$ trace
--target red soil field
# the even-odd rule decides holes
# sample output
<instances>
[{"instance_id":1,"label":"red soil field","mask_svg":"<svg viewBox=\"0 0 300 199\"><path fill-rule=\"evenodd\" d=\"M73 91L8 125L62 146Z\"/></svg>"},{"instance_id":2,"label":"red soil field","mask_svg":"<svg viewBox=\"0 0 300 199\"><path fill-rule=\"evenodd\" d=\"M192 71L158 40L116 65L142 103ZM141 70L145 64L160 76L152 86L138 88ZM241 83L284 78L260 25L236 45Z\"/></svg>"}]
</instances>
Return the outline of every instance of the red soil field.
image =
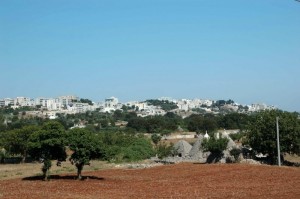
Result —
<instances>
[{"instance_id":1,"label":"red soil field","mask_svg":"<svg viewBox=\"0 0 300 199\"><path fill-rule=\"evenodd\" d=\"M232 164L219 164L213 165L201 164L183 163L181 164L154 167L147 169L113 169L89 172L82 173L88 178L82 181L74 180L75 176L70 174L66 175L52 176L52 180L45 182L35 177L31 177L23 179L16 179L0 181L0 198L57 198L55 199L74 198L78 199L85 198L105 198L109 199L120 198L269 198L300 199L300 169L284 167Z\"/></svg>"}]
</instances>

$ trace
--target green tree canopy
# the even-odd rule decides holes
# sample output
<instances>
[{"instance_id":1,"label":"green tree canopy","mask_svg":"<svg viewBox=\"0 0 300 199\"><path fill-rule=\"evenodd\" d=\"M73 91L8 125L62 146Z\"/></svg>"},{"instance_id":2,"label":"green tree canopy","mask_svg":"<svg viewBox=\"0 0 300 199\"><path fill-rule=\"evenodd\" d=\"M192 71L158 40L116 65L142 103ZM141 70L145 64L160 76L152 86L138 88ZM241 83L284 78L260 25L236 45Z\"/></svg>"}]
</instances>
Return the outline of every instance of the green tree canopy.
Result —
<instances>
[{"instance_id":1,"label":"green tree canopy","mask_svg":"<svg viewBox=\"0 0 300 199\"><path fill-rule=\"evenodd\" d=\"M20 154L22 157L22 163L24 163L27 156L27 154L29 147L29 139L31 135L40 130L41 129L37 126L25 126L20 129L16 129L6 132L4 139L5 140L4 144L7 151L9 151L10 154Z\"/></svg>"},{"instance_id":2,"label":"green tree canopy","mask_svg":"<svg viewBox=\"0 0 300 199\"><path fill-rule=\"evenodd\" d=\"M280 117L279 118L280 144L281 152L285 152L289 153L300 154L300 122L298 118L298 114L294 113L286 112L278 110L266 110L268 111L263 111L256 114L248 127L247 132L247 142L253 149L256 153L260 153L267 154L272 158L274 164L274 157L276 156L277 150L276 139L277 141L276 130L276 117Z\"/></svg>"},{"instance_id":3,"label":"green tree canopy","mask_svg":"<svg viewBox=\"0 0 300 199\"><path fill-rule=\"evenodd\" d=\"M218 126L217 123L216 118L215 120L214 116L208 115L203 116L201 115L195 115L195 114L185 119L185 121L187 124L187 126L188 130L198 132L203 132L207 131L212 132L216 130Z\"/></svg>"},{"instance_id":4,"label":"green tree canopy","mask_svg":"<svg viewBox=\"0 0 300 199\"><path fill-rule=\"evenodd\" d=\"M218 139L216 139L213 135L212 137L208 139L204 139L203 144L202 142L202 146L204 150L204 151L208 151L212 153L219 154L221 154L225 149L226 151L227 145L229 140L227 138L223 138L221 137Z\"/></svg>"},{"instance_id":5,"label":"green tree canopy","mask_svg":"<svg viewBox=\"0 0 300 199\"><path fill-rule=\"evenodd\" d=\"M82 129L76 128L69 131L67 137L68 137L68 141L69 147L73 152L70 158L71 163L75 165L77 169L77 175L78 179L82 179L82 177L81 173L84 166L90 164L90 160L94 159L98 159L103 157L103 151L102 149L103 145L99 138L96 134L91 132L86 129Z\"/></svg>"},{"instance_id":6,"label":"green tree canopy","mask_svg":"<svg viewBox=\"0 0 300 199\"><path fill-rule=\"evenodd\" d=\"M44 164L42 169L43 173L44 180L48 179L49 171L52 165L51 160L65 161L66 157L67 158L65 144L66 146L65 133L64 128L59 122L51 121L46 123L42 126L41 130L35 132L30 136L29 141L29 153L33 158L38 159L42 159Z\"/></svg>"},{"instance_id":7,"label":"green tree canopy","mask_svg":"<svg viewBox=\"0 0 300 199\"><path fill-rule=\"evenodd\" d=\"M223 116L220 116L218 123L218 124L220 128L231 129L241 129L241 130L245 129L250 119L248 115L240 113L230 113Z\"/></svg>"},{"instance_id":8,"label":"green tree canopy","mask_svg":"<svg viewBox=\"0 0 300 199\"><path fill-rule=\"evenodd\" d=\"M223 156L223 151L227 149L227 145L229 141L229 139L227 138L221 138L223 137L218 138L218 139L213 136L212 137L208 139L204 139L203 144L202 142L202 146L204 150L204 151L208 151L212 153L210 155L207 159L207 162L210 163L214 163L219 161Z\"/></svg>"},{"instance_id":9,"label":"green tree canopy","mask_svg":"<svg viewBox=\"0 0 300 199\"><path fill-rule=\"evenodd\" d=\"M150 105L156 106L160 106L163 110L168 111L173 110L178 108L178 106L173 102L167 101L169 100L165 100L149 99L151 100L146 100L146 102Z\"/></svg>"},{"instance_id":10,"label":"green tree canopy","mask_svg":"<svg viewBox=\"0 0 300 199\"><path fill-rule=\"evenodd\" d=\"M111 133L104 133L100 134L102 141L104 145L105 155L105 160L116 162L131 161L135 161L142 160L150 157L155 154L154 153L153 147L151 143L150 139L141 134L119 132L115 133L113 132L109 132Z\"/></svg>"}]
</instances>

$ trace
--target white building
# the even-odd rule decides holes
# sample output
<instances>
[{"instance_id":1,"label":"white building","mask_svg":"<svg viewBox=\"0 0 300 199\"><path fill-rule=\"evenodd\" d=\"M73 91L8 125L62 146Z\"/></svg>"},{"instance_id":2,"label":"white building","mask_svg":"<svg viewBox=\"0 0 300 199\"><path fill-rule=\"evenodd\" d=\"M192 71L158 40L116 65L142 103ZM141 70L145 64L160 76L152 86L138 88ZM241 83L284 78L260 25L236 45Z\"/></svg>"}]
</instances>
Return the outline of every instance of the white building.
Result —
<instances>
[{"instance_id":1,"label":"white building","mask_svg":"<svg viewBox=\"0 0 300 199\"><path fill-rule=\"evenodd\" d=\"M58 97L59 100L63 107L66 107L73 103L73 102L78 101L78 97L76 96L70 95L68 96L62 96Z\"/></svg>"},{"instance_id":2,"label":"white building","mask_svg":"<svg viewBox=\"0 0 300 199\"><path fill-rule=\"evenodd\" d=\"M178 99L177 105L179 110L181 110L188 111L189 109L189 105L191 100L183 99L179 100Z\"/></svg>"},{"instance_id":3,"label":"white building","mask_svg":"<svg viewBox=\"0 0 300 199\"><path fill-rule=\"evenodd\" d=\"M137 101L129 101L131 102L126 102L125 105L129 107L130 107L134 106L140 102Z\"/></svg>"},{"instance_id":4,"label":"white building","mask_svg":"<svg viewBox=\"0 0 300 199\"><path fill-rule=\"evenodd\" d=\"M139 108L137 109L141 111L142 110L148 109L149 106L148 103L144 102L140 102L136 104L135 103L135 107Z\"/></svg>"},{"instance_id":5,"label":"white building","mask_svg":"<svg viewBox=\"0 0 300 199\"><path fill-rule=\"evenodd\" d=\"M176 101L170 97L162 97L158 98L158 100L162 101L166 101L173 102Z\"/></svg>"},{"instance_id":6,"label":"white building","mask_svg":"<svg viewBox=\"0 0 300 199\"><path fill-rule=\"evenodd\" d=\"M14 99L8 98L3 98L5 99L1 99L0 102L0 106L5 106L14 105Z\"/></svg>"},{"instance_id":7,"label":"white building","mask_svg":"<svg viewBox=\"0 0 300 199\"><path fill-rule=\"evenodd\" d=\"M18 97L14 99L14 106L34 106L34 101L27 97Z\"/></svg>"},{"instance_id":8,"label":"white building","mask_svg":"<svg viewBox=\"0 0 300 199\"><path fill-rule=\"evenodd\" d=\"M268 107L266 104L261 104L257 103L255 104L251 104L253 105L249 106L249 110L248 111L252 112L265 110L269 108Z\"/></svg>"},{"instance_id":9,"label":"white building","mask_svg":"<svg viewBox=\"0 0 300 199\"><path fill-rule=\"evenodd\" d=\"M209 107L212 106L213 102L212 100L201 100L202 105L205 105Z\"/></svg>"},{"instance_id":10,"label":"white building","mask_svg":"<svg viewBox=\"0 0 300 199\"><path fill-rule=\"evenodd\" d=\"M114 111L118 109L121 109L123 105L124 104L119 103L118 98L112 97L105 99L104 105L102 109L101 108L101 112L109 112Z\"/></svg>"},{"instance_id":11,"label":"white building","mask_svg":"<svg viewBox=\"0 0 300 199\"><path fill-rule=\"evenodd\" d=\"M202 108L203 104L204 105L208 107L210 107L213 103L213 101L211 100L194 99L193 100L185 99L184 99L180 99L182 100L178 100L177 103L178 109L181 110L187 111L197 108Z\"/></svg>"},{"instance_id":12,"label":"white building","mask_svg":"<svg viewBox=\"0 0 300 199\"><path fill-rule=\"evenodd\" d=\"M62 97L54 98L43 98L45 97L36 98L32 104L37 105L39 105L43 107L41 108L45 108L49 110L50 111L58 110L67 109L67 106L73 105L71 104L78 99L76 96L60 96Z\"/></svg>"},{"instance_id":13,"label":"white building","mask_svg":"<svg viewBox=\"0 0 300 199\"><path fill-rule=\"evenodd\" d=\"M88 111L95 111L97 107L98 106L92 106L86 103L84 103L74 102L74 103L67 107L68 111L76 113L84 113Z\"/></svg>"},{"instance_id":14,"label":"white building","mask_svg":"<svg viewBox=\"0 0 300 199\"><path fill-rule=\"evenodd\" d=\"M117 104L119 103L118 98L112 97L110 98L105 99L105 108L116 108Z\"/></svg>"},{"instance_id":15,"label":"white building","mask_svg":"<svg viewBox=\"0 0 300 199\"><path fill-rule=\"evenodd\" d=\"M139 113L137 115L141 117L151 116L160 115L164 115L167 113L159 107L151 105L144 106L144 103L142 103L143 105L140 110L139 108ZM141 106L136 106L139 107Z\"/></svg>"},{"instance_id":16,"label":"white building","mask_svg":"<svg viewBox=\"0 0 300 199\"><path fill-rule=\"evenodd\" d=\"M50 110L60 110L62 109L62 105L61 101L57 98L53 99L49 99L47 102L47 109Z\"/></svg>"}]
</instances>

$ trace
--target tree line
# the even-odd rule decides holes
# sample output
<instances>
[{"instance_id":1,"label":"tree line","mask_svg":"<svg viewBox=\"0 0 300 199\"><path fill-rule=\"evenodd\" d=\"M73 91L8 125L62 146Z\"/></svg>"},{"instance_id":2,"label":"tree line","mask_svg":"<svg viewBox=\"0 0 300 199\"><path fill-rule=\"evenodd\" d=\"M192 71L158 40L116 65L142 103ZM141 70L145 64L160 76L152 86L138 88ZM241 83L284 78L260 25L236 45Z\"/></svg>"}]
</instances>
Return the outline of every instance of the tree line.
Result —
<instances>
[{"instance_id":1,"label":"tree line","mask_svg":"<svg viewBox=\"0 0 300 199\"><path fill-rule=\"evenodd\" d=\"M119 132L101 133L95 133L86 128L76 128L69 130L65 130L64 126L57 121L47 121L40 126L28 125L19 129L15 129L1 133L0 146L4 147L11 155L20 155L24 161L28 157L43 163L42 172L43 170L43 178L46 180L49 176L49 170L52 165L52 160L57 160L59 165L68 158L67 152L70 151L69 160L76 166L78 179L82 179L81 172L84 166L90 163L90 160L94 159L98 159L116 162L129 161L136 161L149 158L154 155L154 149L150 139L145 137L141 134L118 131Z\"/></svg>"}]
</instances>

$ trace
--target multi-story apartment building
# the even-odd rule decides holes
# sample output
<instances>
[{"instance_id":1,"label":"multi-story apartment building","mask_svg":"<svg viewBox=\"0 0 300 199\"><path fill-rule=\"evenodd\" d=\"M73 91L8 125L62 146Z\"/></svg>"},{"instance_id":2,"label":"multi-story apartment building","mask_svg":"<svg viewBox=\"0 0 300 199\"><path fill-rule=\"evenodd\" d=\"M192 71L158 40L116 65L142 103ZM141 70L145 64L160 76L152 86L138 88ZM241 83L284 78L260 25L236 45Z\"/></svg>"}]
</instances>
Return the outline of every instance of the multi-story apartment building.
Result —
<instances>
[{"instance_id":1,"label":"multi-story apartment building","mask_svg":"<svg viewBox=\"0 0 300 199\"><path fill-rule=\"evenodd\" d=\"M27 97L18 97L14 99L14 105L17 106L31 106L33 105L31 99Z\"/></svg>"},{"instance_id":2,"label":"multi-story apartment building","mask_svg":"<svg viewBox=\"0 0 300 199\"><path fill-rule=\"evenodd\" d=\"M7 106L12 105L13 107L14 103L14 99L8 98L3 98L5 99L1 99L0 102L0 106Z\"/></svg>"},{"instance_id":3,"label":"multi-story apartment building","mask_svg":"<svg viewBox=\"0 0 300 199\"><path fill-rule=\"evenodd\" d=\"M118 103L118 98L112 97L105 99L105 108L116 108L116 107L119 102Z\"/></svg>"},{"instance_id":4,"label":"multi-story apartment building","mask_svg":"<svg viewBox=\"0 0 300 199\"><path fill-rule=\"evenodd\" d=\"M98 106L92 106L86 103L82 103L76 102L74 103L70 106L68 106L68 111L70 111L76 113L83 113L89 111L95 111L97 107Z\"/></svg>"},{"instance_id":5,"label":"multi-story apartment building","mask_svg":"<svg viewBox=\"0 0 300 199\"><path fill-rule=\"evenodd\" d=\"M62 104L62 106L66 107L73 103L74 101L78 101L78 97L76 96L71 95L67 96L61 96L57 98L59 99L61 104Z\"/></svg>"}]
</instances>

